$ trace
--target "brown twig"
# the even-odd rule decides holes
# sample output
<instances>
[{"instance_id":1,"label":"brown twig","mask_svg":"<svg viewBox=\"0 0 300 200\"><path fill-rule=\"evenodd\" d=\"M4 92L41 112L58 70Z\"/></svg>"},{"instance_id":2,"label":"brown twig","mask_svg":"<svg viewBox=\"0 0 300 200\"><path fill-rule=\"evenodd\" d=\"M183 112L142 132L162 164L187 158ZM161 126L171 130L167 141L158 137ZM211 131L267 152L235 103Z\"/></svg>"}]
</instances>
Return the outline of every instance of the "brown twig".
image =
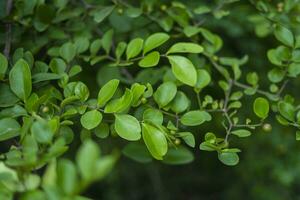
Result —
<instances>
[{"instance_id":1,"label":"brown twig","mask_svg":"<svg viewBox=\"0 0 300 200\"><path fill-rule=\"evenodd\" d=\"M12 30L11 23L7 23L6 26L6 40L4 50L3 52L6 57L9 58L11 46L11 34ZM7 0L6 5L6 15L10 15L12 9L13 1L14 0Z\"/></svg>"}]
</instances>

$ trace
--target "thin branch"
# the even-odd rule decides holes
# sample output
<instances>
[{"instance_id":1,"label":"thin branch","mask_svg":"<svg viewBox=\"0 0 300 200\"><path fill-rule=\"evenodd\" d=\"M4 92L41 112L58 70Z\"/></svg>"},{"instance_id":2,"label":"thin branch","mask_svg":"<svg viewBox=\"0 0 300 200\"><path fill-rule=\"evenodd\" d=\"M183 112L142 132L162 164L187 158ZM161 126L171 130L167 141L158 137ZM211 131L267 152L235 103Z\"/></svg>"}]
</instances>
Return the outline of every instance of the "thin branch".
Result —
<instances>
[{"instance_id":1,"label":"thin branch","mask_svg":"<svg viewBox=\"0 0 300 200\"><path fill-rule=\"evenodd\" d=\"M12 27L11 23L7 23L6 26L6 36L5 47L3 52L6 57L9 58L11 48L11 44L12 36L11 38L12 31ZM10 15L12 8L13 4L13 0L7 0L6 5L6 14L7 16Z\"/></svg>"}]
</instances>

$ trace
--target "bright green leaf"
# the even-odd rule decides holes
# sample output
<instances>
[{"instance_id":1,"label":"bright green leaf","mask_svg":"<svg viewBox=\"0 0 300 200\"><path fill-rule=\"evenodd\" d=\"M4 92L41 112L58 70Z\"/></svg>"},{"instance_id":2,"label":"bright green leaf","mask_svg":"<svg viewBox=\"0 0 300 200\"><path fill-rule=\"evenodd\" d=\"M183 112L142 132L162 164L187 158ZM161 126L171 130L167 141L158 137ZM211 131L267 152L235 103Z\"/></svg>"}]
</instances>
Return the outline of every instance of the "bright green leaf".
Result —
<instances>
[{"instance_id":1,"label":"bright green leaf","mask_svg":"<svg viewBox=\"0 0 300 200\"><path fill-rule=\"evenodd\" d=\"M141 67L145 68L149 67L153 67L157 65L160 59L160 55L158 51L154 51L146 55L143 59L139 61L138 65Z\"/></svg>"},{"instance_id":2,"label":"bright green leaf","mask_svg":"<svg viewBox=\"0 0 300 200\"><path fill-rule=\"evenodd\" d=\"M114 124L115 129L119 136L127 140L131 141L135 141L140 139L141 137L141 128L138 120L134 117L130 115L126 114L115 114L115 126Z\"/></svg>"},{"instance_id":3,"label":"bright green leaf","mask_svg":"<svg viewBox=\"0 0 300 200\"><path fill-rule=\"evenodd\" d=\"M265 98L259 97L257 98L256 98L253 105L253 109L256 115L261 118L264 119L268 116L269 110L269 103Z\"/></svg>"},{"instance_id":4,"label":"bright green leaf","mask_svg":"<svg viewBox=\"0 0 300 200\"><path fill-rule=\"evenodd\" d=\"M91 110L93 111L89 111L85 113L85 114L81 116L80 121L83 127L89 130L90 130L96 127L101 123L102 119L102 115L99 111L95 110Z\"/></svg>"},{"instance_id":5,"label":"bright green leaf","mask_svg":"<svg viewBox=\"0 0 300 200\"><path fill-rule=\"evenodd\" d=\"M190 126L194 126L201 125L203 123L212 119L210 114L208 112L204 111L193 110L195 111L190 111L186 113L182 116L180 120L183 125Z\"/></svg>"},{"instance_id":6,"label":"bright green leaf","mask_svg":"<svg viewBox=\"0 0 300 200\"><path fill-rule=\"evenodd\" d=\"M168 56L169 62L170 62L172 67L172 71L176 78L180 81L190 86L195 86L195 85L197 82L197 72L192 62L188 59L184 57L180 56Z\"/></svg>"},{"instance_id":7,"label":"bright green leaf","mask_svg":"<svg viewBox=\"0 0 300 200\"><path fill-rule=\"evenodd\" d=\"M167 41L170 37L168 34L164 33L155 33L151 35L146 39L144 47L143 54L145 54L155 48L161 45Z\"/></svg>"},{"instance_id":8,"label":"bright green leaf","mask_svg":"<svg viewBox=\"0 0 300 200\"><path fill-rule=\"evenodd\" d=\"M21 59L14 65L10 72L9 76L9 80L11 89L18 97L24 101L28 98L31 92L32 88L31 76L31 72L29 67L25 60Z\"/></svg>"}]
</instances>

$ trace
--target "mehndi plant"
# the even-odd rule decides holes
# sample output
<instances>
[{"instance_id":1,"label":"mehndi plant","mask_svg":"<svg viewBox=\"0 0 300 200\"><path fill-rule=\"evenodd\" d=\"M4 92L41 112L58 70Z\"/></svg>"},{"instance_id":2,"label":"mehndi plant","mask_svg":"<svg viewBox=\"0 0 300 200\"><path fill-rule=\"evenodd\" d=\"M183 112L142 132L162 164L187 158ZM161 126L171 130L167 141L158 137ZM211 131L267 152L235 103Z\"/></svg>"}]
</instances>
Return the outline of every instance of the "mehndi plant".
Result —
<instances>
[{"instance_id":1,"label":"mehndi plant","mask_svg":"<svg viewBox=\"0 0 300 200\"><path fill-rule=\"evenodd\" d=\"M275 114L277 122L286 126L293 126L297 130L295 139L300 140L300 116L299 107L292 96L284 93L286 86L300 74L300 36L293 30L300 19L292 13L300 10L299 0L289 0L284 3L270 1L244 1L253 8L253 15L251 19L258 37L275 36L278 47L268 50L266 56L274 67L266 75L247 70L247 63L251 58L246 55L241 58L222 56L223 37L206 28L212 19L221 21L230 14L229 7L238 0L220 0L212 3L196 1L187 2L171 1L164 2L149 0L127 2L122 0L105 1L37 0L9 0L0 2L1 12L1 46L4 50L0 57L0 139L1 143L0 182L0 199L59 199L64 198L87 199L80 195L90 184L103 178L112 168L115 163L122 154L136 161L146 163L156 159L168 164L185 164L193 161L194 155L191 150L199 142L199 148L204 151L213 151L221 162L230 166L238 164L240 149L230 142L240 138L249 137L259 127L271 132L272 126L268 121L269 113ZM98 144L100 140L118 140L127 143L116 144L105 151L107 155L102 156ZM223 132L215 132L214 126L223 125ZM239 110L247 110L248 116L240 115ZM269 81L264 80L260 84L259 79L267 76ZM242 98L247 98L246 105L242 105ZM101 88L95 87L95 78ZM217 95L223 90L223 96Z\"/></svg>"}]
</instances>

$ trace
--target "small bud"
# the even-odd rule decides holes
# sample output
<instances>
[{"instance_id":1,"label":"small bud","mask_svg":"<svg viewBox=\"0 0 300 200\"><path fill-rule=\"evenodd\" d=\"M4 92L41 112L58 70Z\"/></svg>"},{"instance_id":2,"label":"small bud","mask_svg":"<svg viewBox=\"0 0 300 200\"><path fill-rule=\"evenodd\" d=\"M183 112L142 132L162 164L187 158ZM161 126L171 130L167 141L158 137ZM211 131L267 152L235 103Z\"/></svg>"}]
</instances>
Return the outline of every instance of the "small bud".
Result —
<instances>
[{"instance_id":1,"label":"small bud","mask_svg":"<svg viewBox=\"0 0 300 200\"><path fill-rule=\"evenodd\" d=\"M271 132L272 128L271 124L267 123L266 122L263 126L263 130L266 132Z\"/></svg>"},{"instance_id":2,"label":"small bud","mask_svg":"<svg viewBox=\"0 0 300 200\"><path fill-rule=\"evenodd\" d=\"M171 130L170 132L173 136L176 132L175 130Z\"/></svg>"},{"instance_id":3,"label":"small bud","mask_svg":"<svg viewBox=\"0 0 300 200\"><path fill-rule=\"evenodd\" d=\"M118 8L117 11L119 14L123 14L123 9L122 8Z\"/></svg>"},{"instance_id":4,"label":"small bud","mask_svg":"<svg viewBox=\"0 0 300 200\"><path fill-rule=\"evenodd\" d=\"M213 58L214 61L218 61L219 60L218 56L214 55Z\"/></svg>"},{"instance_id":5,"label":"small bud","mask_svg":"<svg viewBox=\"0 0 300 200\"><path fill-rule=\"evenodd\" d=\"M49 112L49 107L48 106L44 106L42 109L42 112L45 113Z\"/></svg>"},{"instance_id":6,"label":"small bud","mask_svg":"<svg viewBox=\"0 0 300 200\"><path fill-rule=\"evenodd\" d=\"M143 104L147 103L147 99L143 97L141 100L141 101Z\"/></svg>"},{"instance_id":7,"label":"small bud","mask_svg":"<svg viewBox=\"0 0 300 200\"><path fill-rule=\"evenodd\" d=\"M181 144L181 140L177 138L176 138L174 142L176 146L177 145L180 145Z\"/></svg>"},{"instance_id":8,"label":"small bud","mask_svg":"<svg viewBox=\"0 0 300 200\"><path fill-rule=\"evenodd\" d=\"M160 6L160 9L164 11L167 9L167 6L164 4Z\"/></svg>"}]
</instances>

